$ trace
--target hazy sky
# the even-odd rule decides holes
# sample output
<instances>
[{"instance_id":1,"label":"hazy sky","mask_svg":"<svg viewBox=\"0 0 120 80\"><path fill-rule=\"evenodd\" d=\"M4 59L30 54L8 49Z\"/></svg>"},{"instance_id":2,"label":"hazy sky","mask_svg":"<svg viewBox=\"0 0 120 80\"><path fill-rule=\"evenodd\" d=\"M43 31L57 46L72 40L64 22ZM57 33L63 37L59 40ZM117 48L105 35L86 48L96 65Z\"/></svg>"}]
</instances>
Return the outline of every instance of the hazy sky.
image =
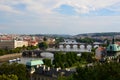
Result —
<instances>
[{"instance_id":1,"label":"hazy sky","mask_svg":"<svg viewBox=\"0 0 120 80\"><path fill-rule=\"evenodd\" d=\"M36 34L40 33L45 34L75 34L84 33L103 32L120 32L120 0L0 0L0 33L5 33L29 34Z\"/></svg>"}]
</instances>

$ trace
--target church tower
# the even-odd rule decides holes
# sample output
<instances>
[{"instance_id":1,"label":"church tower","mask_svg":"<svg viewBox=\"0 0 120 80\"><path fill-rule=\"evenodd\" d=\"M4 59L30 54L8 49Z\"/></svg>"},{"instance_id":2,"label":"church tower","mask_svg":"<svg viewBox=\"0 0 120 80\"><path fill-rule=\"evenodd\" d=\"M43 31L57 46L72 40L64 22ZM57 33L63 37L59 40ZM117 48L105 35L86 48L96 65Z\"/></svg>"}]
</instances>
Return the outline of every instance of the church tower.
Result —
<instances>
[{"instance_id":1,"label":"church tower","mask_svg":"<svg viewBox=\"0 0 120 80\"><path fill-rule=\"evenodd\" d=\"M115 44L115 39L113 35L112 44Z\"/></svg>"}]
</instances>

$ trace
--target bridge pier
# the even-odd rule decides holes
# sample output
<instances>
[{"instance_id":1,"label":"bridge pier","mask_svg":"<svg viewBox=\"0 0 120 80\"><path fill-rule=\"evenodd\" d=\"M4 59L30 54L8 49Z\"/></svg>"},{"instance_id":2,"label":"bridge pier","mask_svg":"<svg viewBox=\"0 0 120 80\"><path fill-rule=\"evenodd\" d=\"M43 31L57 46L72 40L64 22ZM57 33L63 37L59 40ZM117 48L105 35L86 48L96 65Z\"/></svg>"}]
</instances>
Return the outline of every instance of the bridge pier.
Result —
<instances>
[{"instance_id":1,"label":"bridge pier","mask_svg":"<svg viewBox=\"0 0 120 80\"><path fill-rule=\"evenodd\" d=\"M86 47L83 48L87 49L87 44L83 45Z\"/></svg>"},{"instance_id":2,"label":"bridge pier","mask_svg":"<svg viewBox=\"0 0 120 80\"><path fill-rule=\"evenodd\" d=\"M66 44L63 44L63 48L66 48Z\"/></svg>"},{"instance_id":3,"label":"bridge pier","mask_svg":"<svg viewBox=\"0 0 120 80\"><path fill-rule=\"evenodd\" d=\"M70 44L70 48L73 49L73 44Z\"/></svg>"},{"instance_id":4,"label":"bridge pier","mask_svg":"<svg viewBox=\"0 0 120 80\"><path fill-rule=\"evenodd\" d=\"M77 44L77 48L80 49L80 44Z\"/></svg>"}]
</instances>

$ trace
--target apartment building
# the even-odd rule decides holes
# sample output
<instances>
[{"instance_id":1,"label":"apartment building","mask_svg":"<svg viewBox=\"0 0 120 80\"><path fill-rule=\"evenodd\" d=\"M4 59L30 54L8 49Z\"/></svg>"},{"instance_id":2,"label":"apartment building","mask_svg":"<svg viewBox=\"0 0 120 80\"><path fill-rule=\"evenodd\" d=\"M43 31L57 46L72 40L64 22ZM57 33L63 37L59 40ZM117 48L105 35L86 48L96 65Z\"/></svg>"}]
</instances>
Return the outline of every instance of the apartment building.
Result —
<instances>
[{"instance_id":1,"label":"apartment building","mask_svg":"<svg viewBox=\"0 0 120 80\"><path fill-rule=\"evenodd\" d=\"M0 49L7 49L5 48L9 49L13 49L19 47L28 46L28 42L27 41L23 41L11 40L1 40L0 43Z\"/></svg>"}]
</instances>

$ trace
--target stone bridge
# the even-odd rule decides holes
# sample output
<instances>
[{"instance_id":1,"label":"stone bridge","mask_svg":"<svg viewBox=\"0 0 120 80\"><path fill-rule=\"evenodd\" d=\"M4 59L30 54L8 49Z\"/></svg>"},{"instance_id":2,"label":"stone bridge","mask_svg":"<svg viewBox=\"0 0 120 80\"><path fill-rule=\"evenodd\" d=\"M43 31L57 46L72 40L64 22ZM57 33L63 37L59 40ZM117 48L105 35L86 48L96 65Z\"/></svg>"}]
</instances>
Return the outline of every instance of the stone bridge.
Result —
<instances>
[{"instance_id":1,"label":"stone bridge","mask_svg":"<svg viewBox=\"0 0 120 80\"><path fill-rule=\"evenodd\" d=\"M41 57L41 53L45 52L48 53L46 52L53 54L53 55L57 52L62 52L60 51L65 52L78 52L76 53L85 52L91 52L91 49L97 47L98 47L103 44L99 43L88 44L84 43L74 43L76 42L71 43L67 43L61 42L63 43L59 43L59 44L55 46L56 45L52 46L53 47L44 51L40 50L29 50L23 51L22 56L30 56L28 57L34 56L39 57L37 56ZM74 49L75 46L77 49ZM66 48L70 47L69 48L69 49ZM87 48L90 47L92 48Z\"/></svg>"},{"instance_id":2,"label":"stone bridge","mask_svg":"<svg viewBox=\"0 0 120 80\"><path fill-rule=\"evenodd\" d=\"M60 50L44 50L46 51L38 50L27 50L22 52L22 56L31 57L42 57L41 54L44 53L50 53L54 55L56 52L60 52L62 51ZM61 52L66 52L64 53L69 52L73 52L80 53L82 51L69 51L65 50L67 51L63 51ZM87 51L85 52L89 52L91 51Z\"/></svg>"},{"instance_id":3,"label":"stone bridge","mask_svg":"<svg viewBox=\"0 0 120 80\"><path fill-rule=\"evenodd\" d=\"M59 43L57 46L56 44L56 48L60 49L58 48L64 48L64 49L69 47L71 49L75 48L73 47L79 48L77 49L83 48L87 49L88 47L95 48L100 46L104 43L93 43L89 44L85 43L76 43L72 42L74 43L68 43L63 42Z\"/></svg>"}]
</instances>

